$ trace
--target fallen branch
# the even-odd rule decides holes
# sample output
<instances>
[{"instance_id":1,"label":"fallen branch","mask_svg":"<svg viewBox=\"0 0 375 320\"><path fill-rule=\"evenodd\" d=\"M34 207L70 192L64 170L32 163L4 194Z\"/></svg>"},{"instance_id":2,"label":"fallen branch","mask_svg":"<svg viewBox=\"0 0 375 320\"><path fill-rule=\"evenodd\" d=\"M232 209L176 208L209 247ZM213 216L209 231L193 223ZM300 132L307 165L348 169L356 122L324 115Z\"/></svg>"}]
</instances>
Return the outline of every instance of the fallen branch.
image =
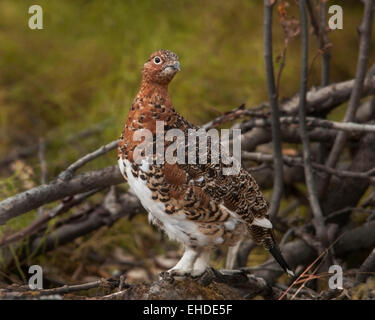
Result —
<instances>
[{"instance_id":1,"label":"fallen branch","mask_svg":"<svg viewBox=\"0 0 375 320\"><path fill-rule=\"evenodd\" d=\"M41 216L36 219L25 228L9 236L4 236L0 241L0 247L4 246L23 239L27 236L32 234L38 231L41 227L45 226L47 222L56 217L66 212L73 207L81 203L81 202L101 190L99 189L95 189L86 193L75 195L73 198L69 197L67 199L63 199L61 204L56 207L50 211L45 213Z\"/></svg>"},{"instance_id":2,"label":"fallen branch","mask_svg":"<svg viewBox=\"0 0 375 320\"><path fill-rule=\"evenodd\" d=\"M130 193L126 193L119 196L115 204L112 203L109 205L105 202L78 214L72 216L65 221L61 221L56 225L56 229L51 232L47 235L39 235L31 239L30 240L29 252L34 256L44 252L52 250L57 247L72 241L79 237L87 234L104 226L111 226L125 216L130 218L142 210L142 206L138 198L134 195Z\"/></svg>"},{"instance_id":3,"label":"fallen branch","mask_svg":"<svg viewBox=\"0 0 375 320\"><path fill-rule=\"evenodd\" d=\"M65 285L61 287L50 289L41 289L29 290L23 287L17 290L11 289L0 289L0 299L36 299L42 296L47 296L62 295L79 291L83 291L101 287L111 289L115 288L118 284L118 282L111 279L108 280L104 279L99 280L87 283L75 285Z\"/></svg>"},{"instance_id":4,"label":"fallen branch","mask_svg":"<svg viewBox=\"0 0 375 320\"><path fill-rule=\"evenodd\" d=\"M319 128L332 129L348 132L375 132L375 124L362 124L351 122L339 122L328 120L311 117L306 117L306 123L307 127L312 128L321 127ZM246 131L253 128L258 127L268 127L272 124L269 119L252 119L245 122L241 127ZM280 117L280 124L284 125L297 124L299 123L299 117L293 116L289 116L285 117Z\"/></svg>"},{"instance_id":5,"label":"fallen branch","mask_svg":"<svg viewBox=\"0 0 375 320\"><path fill-rule=\"evenodd\" d=\"M357 178L367 180L371 182L371 183L375 183L375 177L371 176L375 174L375 168L371 169L366 172L355 172L346 170L334 169L327 167L324 165L314 162L310 164L316 169L320 171L327 172L338 177L347 178ZM266 162L273 163L273 155L259 152L242 152L242 160L250 160L260 162ZM282 158L285 164L291 166L295 166L304 167L304 164L302 158L293 156L283 156Z\"/></svg>"},{"instance_id":6,"label":"fallen branch","mask_svg":"<svg viewBox=\"0 0 375 320\"><path fill-rule=\"evenodd\" d=\"M317 89L310 89L307 93L306 100L307 98L307 114L314 115L326 114L336 107L349 100L352 91L354 87L355 81L354 79L336 83ZM287 115L296 115L298 112L299 100L299 96L295 96L281 105L281 112ZM375 94L375 75L370 75L365 79L361 93L361 97L365 97L369 95Z\"/></svg>"},{"instance_id":7,"label":"fallen branch","mask_svg":"<svg viewBox=\"0 0 375 320\"><path fill-rule=\"evenodd\" d=\"M24 213L37 208L42 205L48 203L81 193L87 192L94 189L110 187L109 186L125 182L125 181L119 170L118 166L111 166L104 169L86 172L76 176L68 181L57 180L46 185L42 185L31 189L4 200L0 204L0 225L5 224L8 220L16 217Z\"/></svg>"},{"instance_id":8,"label":"fallen branch","mask_svg":"<svg viewBox=\"0 0 375 320\"><path fill-rule=\"evenodd\" d=\"M269 128L271 121L262 119L252 119L244 122L240 126L242 132L241 141L242 149L248 151L252 151L259 145L268 143L272 140ZM281 125L281 132L283 141L291 143L300 143L301 141L298 130L298 126L290 125L291 124L298 124L298 119L297 114L291 114L293 115L281 117L280 122L285 125ZM332 144L338 133L336 129L322 128L327 123L319 122L319 127L313 128L309 133L309 137L311 141L323 142L325 143ZM359 123L365 123L374 120L375 116L375 98L372 99L363 103L357 110L356 117ZM350 139L358 141L360 137L360 134L350 131ZM323 101L320 103L324 103L327 101ZM313 120L312 125L315 124ZM374 88L375 86L375 80L374 82ZM311 117L307 117L309 120Z\"/></svg>"}]
</instances>

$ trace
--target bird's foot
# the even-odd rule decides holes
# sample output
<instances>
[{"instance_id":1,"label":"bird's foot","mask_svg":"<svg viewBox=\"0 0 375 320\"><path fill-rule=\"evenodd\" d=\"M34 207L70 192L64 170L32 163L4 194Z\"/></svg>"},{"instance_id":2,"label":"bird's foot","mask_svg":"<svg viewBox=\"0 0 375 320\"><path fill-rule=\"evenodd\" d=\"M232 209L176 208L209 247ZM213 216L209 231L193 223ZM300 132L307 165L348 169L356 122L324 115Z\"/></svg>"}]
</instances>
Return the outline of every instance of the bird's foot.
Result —
<instances>
[{"instance_id":1,"label":"bird's foot","mask_svg":"<svg viewBox=\"0 0 375 320\"><path fill-rule=\"evenodd\" d=\"M159 279L160 281L164 281L169 283L173 283L175 279L174 278L168 271L164 272L161 272L159 275Z\"/></svg>"},{"instance_id":2,"label":"bird's foot","mask_svg":"<svg viewBox=\"0 0 375 320\"><path fill-rule=\"evenodd\" d=\"M182 280L186 278L191 276L192 274L190 270L178 269L171 268L170 270L163 272L160 273L160 280L165 280L170 282L172 280L170 279L177 280Z\"/></svg>"}]
</instances>

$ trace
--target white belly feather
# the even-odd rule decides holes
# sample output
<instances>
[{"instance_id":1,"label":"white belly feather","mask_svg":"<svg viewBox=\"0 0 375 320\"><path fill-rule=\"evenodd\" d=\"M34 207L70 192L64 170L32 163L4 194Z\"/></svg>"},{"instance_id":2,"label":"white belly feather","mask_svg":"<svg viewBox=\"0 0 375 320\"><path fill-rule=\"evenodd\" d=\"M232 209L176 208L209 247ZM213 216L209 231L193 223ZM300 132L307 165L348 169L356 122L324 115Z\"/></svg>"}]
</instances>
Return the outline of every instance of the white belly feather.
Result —
<instances>
[{"instance_id":1,"label":"white belly feather","mask_svg":"<svg viewBox=\"0 0 375 320\"><path fill-rule=\"evenodd\" d=\"M188 245L190 242L190 236L196 238L201 245L206 245L208 240L198 229L194 222L187 220L184 214L172 215L165 213L165 207L164 203L152 199L152 192L147 186L147 182L139 177L138 178L133 176L130 162L126 160L119 159L119 166L122 173L126 173L129 185L132 190L140 200L143 206L149 213L151 222L156 219L160 221L163 225L164 230L170 238L183 242ZM145 161L140 167L145 172L149 171L149 166Z\"/></svg>"}]
</instances>

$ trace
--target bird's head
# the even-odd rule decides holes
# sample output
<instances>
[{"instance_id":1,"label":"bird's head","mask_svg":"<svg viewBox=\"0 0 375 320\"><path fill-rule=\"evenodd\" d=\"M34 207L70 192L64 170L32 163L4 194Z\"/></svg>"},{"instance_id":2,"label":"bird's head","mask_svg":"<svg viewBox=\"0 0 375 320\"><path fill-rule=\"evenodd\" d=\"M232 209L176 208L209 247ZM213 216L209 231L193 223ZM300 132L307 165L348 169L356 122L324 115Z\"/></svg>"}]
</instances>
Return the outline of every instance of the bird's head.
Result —
<instances>
[{"instance_id":1,"label":"bird's head","mask_svg":"<svg viewBox=\"0 0 375 320\"><path fill-rule=\"evenodd\" d=\"M180 65L178 57L174 52L167 50L159 50L152 54L144 65L142 74L143 76L143 81L149 83L154 83L163 85L167 85L173 78L178 71L180 71Z\"/></svg>"}]
</instances>

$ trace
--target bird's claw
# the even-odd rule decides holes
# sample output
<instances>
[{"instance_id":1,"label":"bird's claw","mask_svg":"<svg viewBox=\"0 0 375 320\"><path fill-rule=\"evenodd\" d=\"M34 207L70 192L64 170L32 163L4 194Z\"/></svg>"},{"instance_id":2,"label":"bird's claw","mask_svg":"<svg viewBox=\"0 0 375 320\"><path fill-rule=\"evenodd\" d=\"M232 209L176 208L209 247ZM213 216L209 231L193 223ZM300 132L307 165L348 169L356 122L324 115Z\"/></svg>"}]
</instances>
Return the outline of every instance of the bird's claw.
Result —
<instances>
[{"instance_id":1,"label":"bird's claw","mask_svg":"<svg viewBox=\"0 0 375 320\"><path fill-rule=\"evenodd\" d=\"M191 272L186 271L177 269L173 269L163 272L160 273L160 280L163 280L171 283L175 280L181 280L188 277L191 277Z\"/></svg>"},{"instance_id":2,"label":"bird's claw","mask_svg":"<svg viewBox=\"0 0 375 320\"><path fill-rule=\"evenodd\" d=\"M173 275L170 274L170 272L166 271L159 273L159 278L162 282L163 281L170 283L173 283L175 279L174 279Z\"/></svg>"}]
</instances>

